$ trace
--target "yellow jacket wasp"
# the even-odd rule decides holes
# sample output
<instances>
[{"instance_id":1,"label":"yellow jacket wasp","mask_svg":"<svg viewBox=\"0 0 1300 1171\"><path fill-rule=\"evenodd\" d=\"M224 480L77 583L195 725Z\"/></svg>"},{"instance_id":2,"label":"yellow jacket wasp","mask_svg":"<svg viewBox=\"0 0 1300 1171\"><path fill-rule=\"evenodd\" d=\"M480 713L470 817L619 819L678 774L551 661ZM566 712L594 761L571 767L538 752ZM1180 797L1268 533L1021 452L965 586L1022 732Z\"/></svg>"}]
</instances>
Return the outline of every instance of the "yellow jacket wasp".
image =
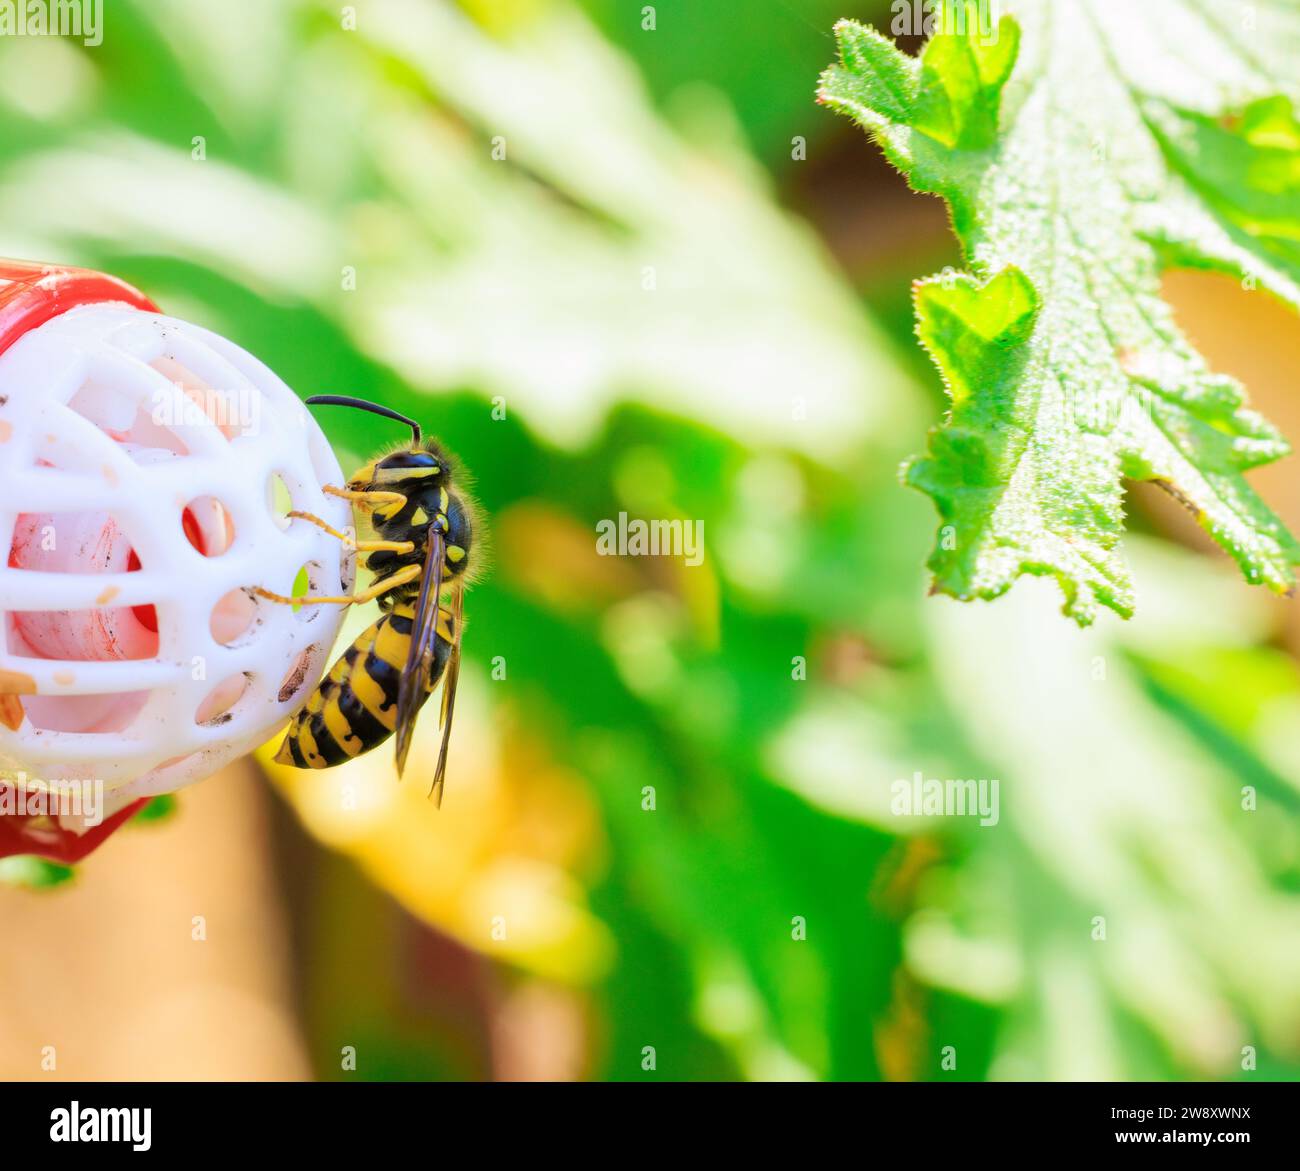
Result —
<instances>
[{"instance_id":1,"label":"yellow jacket wasp","mask_svg":"<svg viewBox=\"0 0 1300 1171\"><path fill-rule=\"evenodd\" d=\"M396 732L396 760L399 777L404 767L417 715L440 679L444 680L440 718L443 736L430 794L440 802L459 672L463 614L462 600L474 531L470 501L454 482L456 468L435 440L423 438L419 424L389 408L349 396L321 395L306 399L306 403L349 406L393 419L411 427L411 441L361 467L342 488L326 486L324 492L349 500L360 513L367 513L379 539L358 541L309 513L294 511L288 515L308 521L355 547L376 579L370 587L352 596L285 597L257 587L254 593L275 602L291 604L354 604L376 600L383 614L339 658L292 721L275 760L302 768L328 768L375 748ZM449 604L443 605L443 593L450 588Z\"/></svg>"}]
</instances>

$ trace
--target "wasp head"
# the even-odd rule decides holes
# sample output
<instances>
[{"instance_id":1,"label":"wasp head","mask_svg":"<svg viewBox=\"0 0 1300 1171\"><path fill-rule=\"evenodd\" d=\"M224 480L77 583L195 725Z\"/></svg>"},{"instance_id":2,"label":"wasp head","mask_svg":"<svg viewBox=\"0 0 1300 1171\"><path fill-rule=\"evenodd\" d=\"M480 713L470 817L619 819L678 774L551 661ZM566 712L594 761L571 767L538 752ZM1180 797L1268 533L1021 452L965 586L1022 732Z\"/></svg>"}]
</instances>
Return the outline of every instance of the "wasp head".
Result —
<instances>
[{"instance_id":1,"label":"wasp head","mask_svg":"<svg viewBox=\"0 0 1300 1171\"><path fill-rule=\"evenodd\" d=\"M446 457L429 442L418 448L403 448L371 462L357 472L349 482L349 487L360 489L377 489L403 492L408 494L419 489L436 485L442 488L449 488L452 468Z\"/></svg>"}]
</instances>

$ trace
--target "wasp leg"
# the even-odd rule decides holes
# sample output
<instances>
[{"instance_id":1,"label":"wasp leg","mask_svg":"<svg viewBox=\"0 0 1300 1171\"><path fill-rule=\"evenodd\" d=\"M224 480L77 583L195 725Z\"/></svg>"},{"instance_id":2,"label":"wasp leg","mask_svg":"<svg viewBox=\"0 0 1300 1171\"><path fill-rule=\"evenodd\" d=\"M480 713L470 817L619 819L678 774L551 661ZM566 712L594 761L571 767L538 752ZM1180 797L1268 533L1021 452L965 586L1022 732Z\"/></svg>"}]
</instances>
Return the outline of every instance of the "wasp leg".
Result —
<instances>
[{"instance_id":1,"label":"wasp leg","mask_svg":"<svg viewBox=\"0 0 1300 1171\"><path fill-rule=\"evenodd\" d=\"M371 601L394 588L412 581L419 577L422 571L419 565L410 565L404 567L395 573L376 582L360 593L348 596L313 596L291 597L280 595L259 587L253 587L252 591L255 595L277 603L294 605L323 604L338 604L342 605L361 604Z\"/></svg>"},{"instance_id":2,"label":"wasp leg","mask_svg":"<svg viewBox=\"0 0 1300 1171\"><path fill-rule=\"evenodd\" d=\"M324 485L321 490L326 494L348 500L363 508L376 508L388 505L404 505L408 499L403 493L380 490L358 490L339 488L332 485Z\"/></svg>"},{"instance_id":3,"label":"wasp leg","mask_svg":"<svg viewBox=\"0 0 1300 1171\"><path fill-rule=\"evenodd\" d=\"M413 552L415 547L414 543L409 541L393 541L375 540L357 541L354 536L341 531L331 526L322 519L308 512L294 510L287 513L287 517L303 519L313 524L340 540L347 546L360 552L391 551L400 554L407 554Z\"/></svg>"}]
</instances>

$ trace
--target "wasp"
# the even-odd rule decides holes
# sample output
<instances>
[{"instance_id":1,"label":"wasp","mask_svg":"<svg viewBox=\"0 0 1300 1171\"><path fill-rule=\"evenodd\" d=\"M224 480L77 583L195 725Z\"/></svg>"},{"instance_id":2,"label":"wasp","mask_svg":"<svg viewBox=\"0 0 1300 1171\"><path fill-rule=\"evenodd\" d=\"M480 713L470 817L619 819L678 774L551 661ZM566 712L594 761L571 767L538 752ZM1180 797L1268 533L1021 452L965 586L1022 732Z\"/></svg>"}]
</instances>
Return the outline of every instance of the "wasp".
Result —
<instances>
[{"instance_id":1,"label":"wasp","mask_svg":"<svg viewBox=\"0 0 1300 1171\"><path fill-rule=\"evenodd\" d=\"M464 589L470 565L475 526L472 501L458 484L455 464L435 440L423 437L418 423L385 406L346 396L320 395L307 398L306 403L355 407L410 426L411 441L363 466L341 487L325 485L324 492L348 500L359 514L367 515L378 539L361 541L309 513L295 510L287 514L318 526L364 555L364 563L375 579L367 589L353 595L288 597L257 587L252 592L274 602L298 605L377 603L382 615L343 652L291 722L275 760L302 768L329 768L377 747L395 733L398 776L403 772L417 715L441 679L443 684L440 721L443 736L430 794L440 804L460 665Z\"/></svg>"}]
</instances>

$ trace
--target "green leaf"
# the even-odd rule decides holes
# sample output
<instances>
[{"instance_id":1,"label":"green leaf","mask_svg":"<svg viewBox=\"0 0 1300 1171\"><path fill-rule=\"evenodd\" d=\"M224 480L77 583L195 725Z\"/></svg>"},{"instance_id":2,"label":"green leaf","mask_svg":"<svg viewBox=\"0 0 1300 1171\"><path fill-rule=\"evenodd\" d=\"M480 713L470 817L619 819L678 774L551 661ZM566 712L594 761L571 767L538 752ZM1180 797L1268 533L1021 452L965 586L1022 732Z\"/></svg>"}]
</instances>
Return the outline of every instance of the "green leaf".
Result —
<instances>
[{"instance_id":1,"label":"green leaf","mask_svg":"<svg viewBox=\"0 0 1300 1171\"><path fill-rule=\"evenodd\" d=\"M30 889L45 889L63 884L75 876L75 871L72 867L33 855L15 855L0 860L0 884Z\"/></svg>"},{"instance_id":2,"label":"green leaf","mask_svg":"<svg viewBox=\"0 0 1300 1171\"><path fill-rule=\"evenodd\" d=\"M162 822L170 819L176 812L178 803L175 794L161 794L152 798L138 811L133 820L136 824Z\"/></svg>"},{"instance_id":3,"label":"green leaf","mask_svg":"<svg viewBox=\"0 0 1300 1171\"><path fill-rule=\"evenodd\" d=\"M1249 486L1243 472L1288 453L1283 436L1246 405L1241 385L1212 371L1181 333L1160 293L1160 274L1171 265L1226 269L1300 307L1300 128L1292 103L1300 87L1300 13L1280 0L1258 5L1254 31L1237 30L1200 0L1168 0L1162 19L1090 5L1014 0L997 28L979 22L986 6L965 0L946 5L919 60L908 57L873 30L846 20L836 27L842 61L823 73L818 100L860 122L917 190L945 198L971 271L918 282L915 298L918 334L940 369L952 400L949 418L932 433L928 454L906 465L905 481L933 497L944 524L931 562L936 589L961 599L998 597L1023 573L1055 576L1065 593L1065 611L1086 625L1102 604L1127 617L1133 610L1133 586L1118 545L1123 531L1123 478L1155 481L1176 497L1235 560L1248 580L1284 593L1291 588L1300 545Z\"/></svg>"}]
</instances>

